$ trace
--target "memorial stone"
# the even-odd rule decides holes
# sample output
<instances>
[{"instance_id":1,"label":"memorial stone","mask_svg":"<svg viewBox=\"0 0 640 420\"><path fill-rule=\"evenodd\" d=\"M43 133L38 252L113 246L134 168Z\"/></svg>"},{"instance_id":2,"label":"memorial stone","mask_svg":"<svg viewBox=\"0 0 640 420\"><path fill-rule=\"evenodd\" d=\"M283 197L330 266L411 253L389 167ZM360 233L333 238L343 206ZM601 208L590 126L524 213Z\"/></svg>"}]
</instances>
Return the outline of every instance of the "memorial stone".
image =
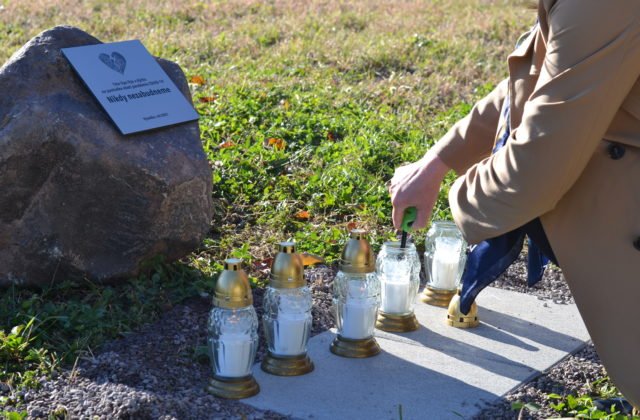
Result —
<instances>
[{"instance_id":1,"label":"memorial stone","mask_svg":"<svg viewBox=\"0 0 640 420\"><path fill-rule=\"evenodd\" d=\"M78 28L59 26L39 34L16 52L0 70L0 242L0 286L18 285L41 286L66 277L80 275L99 281L119 279L137 275L144 263L160 255L171 261L181 258L199 246L209 229L212 213L211 170L201 144L198 123L192 122L126 136L122 135L84 85L61 52L61 48L95 44L101 42ZM188 85L179 65L166 60L157 59L158 63L191 103Z\"/></svg>"}]
</instances>

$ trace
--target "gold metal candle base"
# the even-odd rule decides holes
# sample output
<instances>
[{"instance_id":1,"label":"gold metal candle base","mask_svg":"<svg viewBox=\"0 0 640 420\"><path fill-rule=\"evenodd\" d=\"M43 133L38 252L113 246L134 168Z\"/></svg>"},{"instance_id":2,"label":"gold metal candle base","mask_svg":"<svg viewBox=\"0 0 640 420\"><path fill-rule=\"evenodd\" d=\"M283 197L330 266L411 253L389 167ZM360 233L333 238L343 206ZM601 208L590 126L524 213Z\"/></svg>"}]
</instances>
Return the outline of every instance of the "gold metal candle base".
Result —
<instances>
[{"instance_id":1,"label":"gold metal candle base","mask_svg":"<svg viewBox=\"0 0 640 420\"><path fill-rule=\"evenodd\" d=\"M471 317L464 316L460 317L454 317L450 315L447 315L447 325L458 328L476 328L479 324L479 320L477 316Z\"/></svg>"},{"instance_id":2,"label":"gold metal candle base","mask_svg":"<svg viewBox=\"0 0 640 420\"><path fill-rule=\"evenodd\" d=\"M387 332L408 332L417 330L419 327L419 323L414 313L406 315L397 315L385 313L380 311L378 317L376 324L376 328Z\"/></svg>"},{"instance_id":3,"label":"gold metal candle base","mask_svg":"<svg viewBox=\"0 0 640 420\"><path fill-rule=\"evenodd\" d=\"M420 296L422 302L430 305L447 308L452 298L456 294L456 290L444 290L436 289L426 286Z\"/></svg>"},{"instance_id":4,"label":"gold metal candle base","mask_svg":"<svg viewBox=\"0 0 640 420\"><path fill-rule=\"evenodd\" d=\"M206 389L207 391L215 396L227 399L241 399L253 396L259 393L260 389L258 384L252 375L240 378L227 378L219 377L214 375Z\"/></svg>"},{"instance_id":5,"label":"gold metal candle base","mask_svg":"<svg viewBox=\"0 0 640 420\"><path fill-rule=\"evenodd\" d=\"M314 369L314 365L306 353L299 356L292 356L288 357L284 356L276 356L269 351L262 362L261 366L262 370L273 375L284 376L297 376L306 374L312 372Z\"/></svg>"},{"instance_id":6,"label":"gold metal candle base","mask_svg":"<svg viewBox=\"0 0 640 420\"><path fill-rule=\"evenodd\" d=\"M380 353L381 349L374 337L363 339L350 339L342 337L338 335L331 344L330 351L338 356L350 358L365 358L374 356Z\"/></svg>"}]
</instances>

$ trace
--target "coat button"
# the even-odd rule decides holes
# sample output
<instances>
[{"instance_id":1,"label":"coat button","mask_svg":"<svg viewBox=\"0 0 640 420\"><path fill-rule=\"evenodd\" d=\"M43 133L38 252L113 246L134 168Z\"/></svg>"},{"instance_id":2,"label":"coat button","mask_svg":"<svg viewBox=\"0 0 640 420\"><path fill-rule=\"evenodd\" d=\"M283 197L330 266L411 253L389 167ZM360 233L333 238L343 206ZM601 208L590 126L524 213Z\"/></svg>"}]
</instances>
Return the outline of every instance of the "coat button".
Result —
<instances>
[{"instance_id":1,"label":"coat button","mask_svg":"<svg viewBox=\"0 0 640 420\"><path fill-rule=\"evenodd\" d=\"M633 243L634 248L639 251L640 251L640 237L638 237Z\"/></svg>"},{"instance_id":2,"label":"coat button","mask_svg":"<svg viewBox=\"0 0 640 420\"><path fill-rule=\"evenodd\" d=\"M608 151L609 155L613 160L617 160L621 159L624 155L626 150L624 146L620 144L616 143L610 143L608 147Z\"/></svg>"}]
</instances>

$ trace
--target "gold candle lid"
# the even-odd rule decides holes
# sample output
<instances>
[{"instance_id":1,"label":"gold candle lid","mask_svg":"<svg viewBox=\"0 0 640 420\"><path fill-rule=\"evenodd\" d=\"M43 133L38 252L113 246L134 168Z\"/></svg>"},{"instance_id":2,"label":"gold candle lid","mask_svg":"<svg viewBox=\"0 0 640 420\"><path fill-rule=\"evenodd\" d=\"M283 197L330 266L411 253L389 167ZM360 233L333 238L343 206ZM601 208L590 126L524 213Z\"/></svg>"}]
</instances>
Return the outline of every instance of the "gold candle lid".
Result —
<instances>
[{"instance_id":1,"label":"gold candle lid","mask_svg":"<svg viewBox=\"0 0 640 420\"><path fill-rule=\"evenodd\" d=\"M296 247L294 242L281 242L279 245L279 251L272 263L270 279L270 286L276 288L298 288L306 285L303 274L304 267L301 256L296 253Z\"/></svg>"},{"instance_id":2,"label":"gold candle lid","mask_svg":"<svg viewBox=\"0 0 640 420\"><path fill-rule=\"evenodd\" d=\"M236 309L253 305L253 300L251 288L247 274L242 268L242 260L233 258L224 261L224 269L217 279L214 291L213 303L216 307L228 309Z\"/></svg>"},{"instance_id":3,"label":"gold candle lid","mask_svg":"<svg viewBox=\"0 0 640 420\"><path fill-rule=\"evenodd\" d=\"M477 304L473 302L468 314L463 314L460 310L460 290L451 298L447 313L447 319L446 321L449 326L460 328L473 328L479 326L478 311Z\"/></svg>"},{"instance_id":4,"label":"gold candle lid","mask_svg":"<svg viewBox=\"0 0 640 420\"><path fill-rule=\"evenodd\" d=\"M350 238L344 248L342 254L339 264L339 269L346 273L370 273L375 271L375 259L373 251L366 238L366 231L362 229L353 229L350 233Z\"/></svg>"}]
</instances>

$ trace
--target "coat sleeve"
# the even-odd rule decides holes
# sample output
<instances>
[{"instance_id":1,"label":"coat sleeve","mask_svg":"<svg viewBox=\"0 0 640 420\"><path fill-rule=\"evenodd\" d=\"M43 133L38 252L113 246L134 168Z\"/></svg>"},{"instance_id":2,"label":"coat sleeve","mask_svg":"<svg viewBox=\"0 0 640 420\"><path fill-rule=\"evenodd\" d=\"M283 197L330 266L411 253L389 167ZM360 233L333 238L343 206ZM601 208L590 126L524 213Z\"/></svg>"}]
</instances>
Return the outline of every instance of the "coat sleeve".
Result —
<instances>
[{"instance_id":1,"label":"coat sleeve","mask_svg":"<svg viewBox=\"0 0 640 420\"><path fill-rule=\"evenodd\" d=\"M640 37L638 19L640 3L626 0L557 0L547 15L549 30L544 61L535 89L524 106L521 124L512 133L507 145L495 154L473 166L450 188L449 199L454 219L468 241L474 243L508 232L551 210L576 181L587 164L624 99L636 81L640 72Z\"/></svg>"},{"instance_id":2,"label":"coat sleeve","mask_svg":"<svg viewBox=\"0 0 640 420\"><path fill-rule=\"evenodd\" d=\"M474 164L490 155L496 135L502 105L508 91L508 80L505 79L491 92L477 103L466 117L459 121L432 147L431 152L437 154L445 164L459 174L463 174Z\"/></svg>"}]
</instances>

